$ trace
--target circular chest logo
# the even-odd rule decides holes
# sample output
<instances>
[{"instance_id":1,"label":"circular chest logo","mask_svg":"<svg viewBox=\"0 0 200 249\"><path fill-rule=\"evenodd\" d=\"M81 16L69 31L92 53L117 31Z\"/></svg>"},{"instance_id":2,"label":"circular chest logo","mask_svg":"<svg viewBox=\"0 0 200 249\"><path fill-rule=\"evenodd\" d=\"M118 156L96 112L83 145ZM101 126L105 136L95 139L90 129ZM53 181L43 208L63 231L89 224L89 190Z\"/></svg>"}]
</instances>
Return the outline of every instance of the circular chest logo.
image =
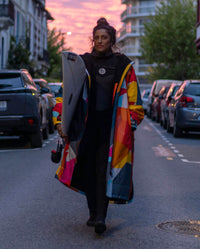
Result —
<instances>
[{"instance_id":1,"label":"circular chest logo","mask_svg":"<svg viewBox=\"0 0 200 249\"><path fill-rule=\"evenodd\" d=\"M104 75L106 73L106 69L104 68L99 68L98 72L99 72L100 75Z\"/></svg>"}]
</instances>

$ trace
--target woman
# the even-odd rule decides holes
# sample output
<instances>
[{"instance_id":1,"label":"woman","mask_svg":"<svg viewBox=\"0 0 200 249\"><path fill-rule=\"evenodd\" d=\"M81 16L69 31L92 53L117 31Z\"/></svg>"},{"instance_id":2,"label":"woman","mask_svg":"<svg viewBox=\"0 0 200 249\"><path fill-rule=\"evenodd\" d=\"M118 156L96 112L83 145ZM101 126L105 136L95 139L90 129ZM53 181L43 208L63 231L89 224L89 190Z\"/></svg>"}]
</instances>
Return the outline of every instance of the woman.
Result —
<instances>
[{"instance_id":1,"label":"woman","mask_svg":"<svg viewBox=\"0 0 200 249\"><path fill-rule=\"evenodd\" d=\"M108 203L127 203L131 201L133 197L132 170L133 161L134 131L144 117L140 93L132 63L126 56L119 53L114 53L112 49L116 42L116 30L107 22L105 18L100 18L93 30L93 48L91 53L87 53L82 56L89 74L88 79L85 85L75 112L74 118L71 124L69 133L61 165L57 171L56 177L67 186L73 189L86 194L90 217L86 225L95 227L95 232L101 234L106 230L105 218L106 219ZM84 95L87 91L87 97ZM76 128L79 123L79 129ZM85 126L81 125L85 122Z\"/></svg>"}]
</instances>

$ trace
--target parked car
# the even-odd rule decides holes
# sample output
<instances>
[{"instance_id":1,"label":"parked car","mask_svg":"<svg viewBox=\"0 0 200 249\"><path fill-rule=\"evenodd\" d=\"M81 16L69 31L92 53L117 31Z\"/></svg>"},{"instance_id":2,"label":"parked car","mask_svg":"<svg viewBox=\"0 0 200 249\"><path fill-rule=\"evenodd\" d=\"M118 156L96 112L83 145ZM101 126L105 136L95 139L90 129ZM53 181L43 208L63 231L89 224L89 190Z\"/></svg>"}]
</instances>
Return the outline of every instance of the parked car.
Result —
<instances>
[{"instance_id":1,"label":"parked car","mask_svg":"<svg viewBox=\"0 0 200 249\"><path fill-rule=\"evenodd\" d=\"M53 83L48 83L49 86L54 94L55 99L57 97L62 97L62 88L63 90L62 86L62 82L57 82Z\"/></svg>"},{"instance_id":2,"label":"parked car","mask_svg":"<svg viewBox=\"0 0 200 249\"><path fill-rule=\"evenodd\" d=\"M47 108L47 114L48 126L49 132L50 134L54 133L54 127L52 118L53 116L52 111L53 113L53 107L55 106L56 102L54 98L54 95L50 87L45 79L34 79L34 81L36 84L41 95L42 95L46 102Z\"/></svg>"},{"instance_id":3,"label":"parked car","mask_svg":"<svg viewBox=\"0 0 200 249\"><path fill-rule=\"evenodd\" d=\"M155 97L153 102L152 105L152 120L156 120L156 122L160 122L161 116L161 100L165 98L168 91L170 87L171 86L167 86L163 85L157 97Z\"/></svg>"},{"instance_id":4,"label":"parked car","mask_svg":"<svg viewBox=\"0 0 200 249\"><path fill-rule=\"evenodd\" d=\"M171 102L169 106L169 118L168 131L173 130L173 133L174 137L179 137L182 135L182 131L200 131L200 80L185 80L180 87L173 98L172 98Z\"/></svg>"},{"instance_id":5,"label":"parked car","mask_svg":"<svg viewBox=\"0 0 200 249\"><path fill-rule=\"evenodd\" d=\"M147 115L149 118L153 118L152 115L152 104L154 100L158 95L160 90L161 90L162 86L167 85L165 86L171 85L172 82L174 82L174 80L166 79L162 79L158 80L154 81L154 82L151 89L148 99L147 106Z\"/></svg>"},{"instance_id":6,"label":"parked car","mask_svg":"<svg viewBox=\"0 0 200 249\"><path fill-rule=\"evenodd\" d=\"M47 128L47 122L46 115L43 108L43 101L31 76L27 70L21 69L23 70L4 70L0 71L0 136L9 135L17 135L19 136L24 135L28 137L30 141L32 147L41 147L43 142L43 134Z\"/></svg>"},{"instance_id":7,"label":"parked car","mask_svg":"<svg viewBox=\"0 0 200 249\"><path fill-rule=\"evenodd\" d=\"M161 114L160 123L163 127L165 129L167 128L167 124L168 114L169 116L168 111L168 106L170 102L170 100L173 98L176 93L182 82L182 81L178 82L173 82L170 87L166 95L166 97L161 100L160 108L161 110Z\"/></svg>"},{"instance_id":8,"label":"parked car","mask_svg":"<svg viewBox=\"0 0 200 249\"><path fill-rule=\"evenodd\" d=\"M148 97L150 93L150 90L152 89L149 88L144 90L143 91L141 95L142 100L143 104L143 107L145 114L147 110L147 105Z\"/></svg>"}]
</instances>

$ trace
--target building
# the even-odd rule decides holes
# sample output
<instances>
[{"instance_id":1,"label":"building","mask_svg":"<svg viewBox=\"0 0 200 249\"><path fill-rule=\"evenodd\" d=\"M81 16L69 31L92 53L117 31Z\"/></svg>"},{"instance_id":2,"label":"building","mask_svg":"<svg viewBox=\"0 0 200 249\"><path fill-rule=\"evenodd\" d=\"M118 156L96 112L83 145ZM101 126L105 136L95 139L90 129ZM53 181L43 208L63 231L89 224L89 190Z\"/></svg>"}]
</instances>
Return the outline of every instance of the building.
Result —
<instances>
[{"instance_id":1,"label":"building","mask_svg":"<svg viewBox=\"0 0 200 249\"><path fill-rule=\"evenodd\" d=\"M47 21L53 19L49 12L45 8L45 0L0 0L0 70L7 67L8 52L10 48L10 41L12 36L15 37L17 43L19 42L23 43L25 47L31 52L30 59L33 60L35 66L35 70L41 70L46 73L49 64L48 60L47 43Z\"/></svg>"},{"instance_id":2,"label":"building","mask_svg":"<svg viewBox=\"0 0 200 249\"><path fill-rule=\"evenodd\" d=\"M150 65L146 64L145 60L142 56L140 49L141 39L144 32L144 23L148 21L150 15L155 15L156 6L158 6L162 0L121 0L121 3L126 5L126 8L121 15L121 20L123 24L122 28L118 31L117 36L117 44L121 52L125 54L132 60L135 62L135 66L134 66L137 77L140 83L147 83L145 77L148 72L147 72Z\"/></svg>"},{"instance_id":3,"label":"building","mask_svg":"<svg viewBox=\"0 0 200 249\"><path fill-rule=\"evenodd\" d=\"M196 31L196 39L195 44L196 42L197 53L200 54L200 0L197 0L197 16Z\"/></svg>"}]
</instances>

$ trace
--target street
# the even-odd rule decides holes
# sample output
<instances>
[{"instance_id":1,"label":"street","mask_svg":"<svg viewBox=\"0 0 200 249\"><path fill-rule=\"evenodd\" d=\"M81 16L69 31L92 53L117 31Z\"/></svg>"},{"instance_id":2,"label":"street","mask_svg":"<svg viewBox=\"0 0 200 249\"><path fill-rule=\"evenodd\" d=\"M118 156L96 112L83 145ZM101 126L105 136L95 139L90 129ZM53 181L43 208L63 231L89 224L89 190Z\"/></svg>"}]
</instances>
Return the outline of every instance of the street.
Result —
<instances>
[{"instance_id":1,"label":"street","mask_svg":"<svg viewBox=\"0 0 200 249\"><path fill-rule=\"evenodd\" d=\"M88 211L85 197L67 188L54 178L58 165L51 162L50 155L51 150L56 148L56 142L57 134L50 135L49 139L45 141L42 148L32 149L25 145L18 146L14 143L8 146L2 145L0 147L0 249L113 249L200 249L200 243L200 208L200 133L185 135L181 138L174 138L172 134L167 133L160 125L146 118L137 129L135 137L134 182L135 190L135 198L131 204L123 205L109 205L107 221L107 231L101 236L95 234L93 228L85 226L88 218ZM183 222L194 221L198 229L194 231L190 229L183 229L177 226L178 221Z\"/></svg>"}]
</instances>

